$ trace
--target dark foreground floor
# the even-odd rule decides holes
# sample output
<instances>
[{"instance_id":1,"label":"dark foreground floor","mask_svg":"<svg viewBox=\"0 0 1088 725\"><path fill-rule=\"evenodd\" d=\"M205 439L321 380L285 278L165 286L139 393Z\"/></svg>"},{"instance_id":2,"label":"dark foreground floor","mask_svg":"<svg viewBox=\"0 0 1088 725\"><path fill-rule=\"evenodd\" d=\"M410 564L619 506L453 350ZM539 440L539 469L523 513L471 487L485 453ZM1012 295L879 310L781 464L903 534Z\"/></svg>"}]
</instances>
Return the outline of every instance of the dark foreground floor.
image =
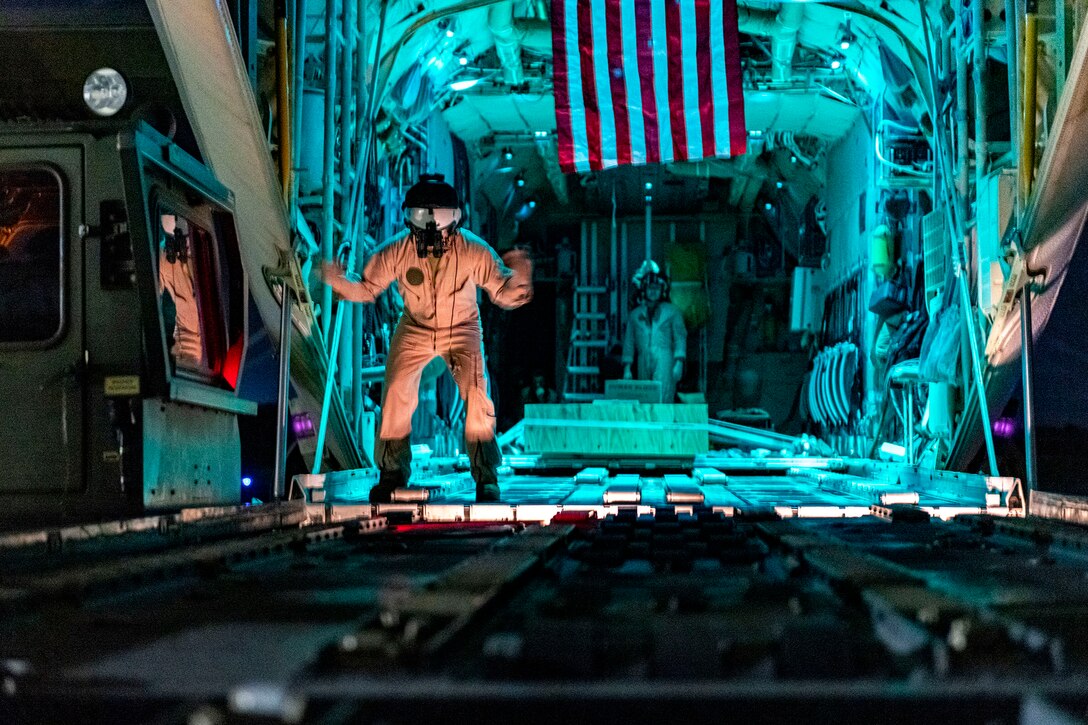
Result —
<instances>
[{"instance_id":1,"label":"dark foreground floor","mask_svg":"<svg viewBox=\"0 0 1088 725\"><path fill-rule=\"evenodd\" d=\"M0 660L3 664L0 722L236 722L599 721L606 722L827 720L901 722L932 720L971 723L1053 722L1084 715L1088 699L1088 585L1088 535L1080 528L1050 522L977 516L944 522L906 508L894 518L792 519L728 517L708 509L659 507L649 514L623 506L602 520L571 512L549 526L483 522L411 523L409 517L299 526L298 505L283 504L276 525L246 532L246 516L66 544L26 546L0 555Z\"/></svg>"}]
</instances>

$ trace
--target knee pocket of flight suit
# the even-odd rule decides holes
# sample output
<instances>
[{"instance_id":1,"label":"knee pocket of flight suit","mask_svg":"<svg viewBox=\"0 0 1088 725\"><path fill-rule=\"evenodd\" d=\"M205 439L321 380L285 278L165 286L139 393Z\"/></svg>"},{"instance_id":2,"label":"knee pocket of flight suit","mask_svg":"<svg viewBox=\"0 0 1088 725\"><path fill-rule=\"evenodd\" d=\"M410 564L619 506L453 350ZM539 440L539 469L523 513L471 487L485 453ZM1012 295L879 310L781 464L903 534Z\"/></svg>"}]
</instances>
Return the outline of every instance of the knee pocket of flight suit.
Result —
<instances>
[{"instance_id":1,"label":"knee pocket of flight suit","mask_svg":"<svg viewBox=\"0 0 1088 725\"><path fill-rule=\"evenodd\" d=\"M482 355L461 355L453 354L450 359L450 367L461 396L466 403L465 435L467 440L482 440L494 436L496 417L493 403L488 395L486 374L483 368L484 363Z\"/></svg>"},{"instance_id":2,"label":"knee pocket of flight suit","mask_svg":"<svg viewBox=\"0 0 1088 725\"><path fill-rule=\"evenodd\" d=\"M493 404L485 390L476 388L469 392L469 397L467 404L465 431L466 440L473 441L493 438L495 434L496 416Z\"/></svg>"}]
</instances>

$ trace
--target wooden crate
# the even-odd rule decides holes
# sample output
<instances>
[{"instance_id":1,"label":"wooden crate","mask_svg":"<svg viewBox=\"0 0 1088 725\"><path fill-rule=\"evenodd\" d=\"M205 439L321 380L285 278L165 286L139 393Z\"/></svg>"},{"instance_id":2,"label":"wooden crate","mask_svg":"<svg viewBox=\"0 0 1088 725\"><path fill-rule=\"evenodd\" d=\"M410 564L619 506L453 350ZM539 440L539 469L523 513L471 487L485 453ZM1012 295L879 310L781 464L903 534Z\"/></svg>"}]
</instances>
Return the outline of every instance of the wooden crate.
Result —
<instances>
[{"instance_id":1,"label":"wooden crate","mask_svg":"<svg viewBox=\"0 0 1088 725\"><path fill-rule=\"evenodd\" d=\"M605 400L623 400L645 404L660 404L662 396L660 381L644 380L624 380L605 380Z\"/></svg>"},{"instance_id":2,"label":"wooden crate","mask_svg":"<svg viewBox=\"0 0 1088 725\"><path fill-rule=\"evenodd\" d=\"M684 458L706 453L708 449L707 408L706 404L642 404L623 401L609 401L605 404L526 404L523 439L526 454L584 456L588 457L619 456Z\"/></svg>"}]
</instances>

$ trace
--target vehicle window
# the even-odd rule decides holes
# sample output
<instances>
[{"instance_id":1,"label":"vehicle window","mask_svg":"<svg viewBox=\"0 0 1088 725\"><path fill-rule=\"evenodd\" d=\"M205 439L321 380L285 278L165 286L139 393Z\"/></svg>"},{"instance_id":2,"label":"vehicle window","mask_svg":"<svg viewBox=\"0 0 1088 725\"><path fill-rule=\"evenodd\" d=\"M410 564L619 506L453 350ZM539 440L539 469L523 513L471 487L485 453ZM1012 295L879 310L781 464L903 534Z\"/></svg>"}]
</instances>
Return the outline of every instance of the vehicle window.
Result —
<instances>
[{"instance_id":1,"label":"vehicle window","mask_svg":"<svg viewBox=\"0 0 1088 725\"><path fill-rule=\"evenodd\" d=\"M163 212L160 216L159 261L159 290L170 355L176 370L195 373L203 377L215 377L222 373L227 347L227 336L219 273L219 255L215 238L208 230L183 215Z\"/></svg>"},{"instance_id":2,"label":"vehicle window","mask_svg":"<svg viewBox=\"0 0 1088 725\"><path fill-rule=\"evenodd\" d=\"M62 255L61 181L52 171L40 168L0 168L0 343L31 343L48 341L59 334L62 322L61 309L63 282L61 261Z\"/></svg>"}]
</instances>

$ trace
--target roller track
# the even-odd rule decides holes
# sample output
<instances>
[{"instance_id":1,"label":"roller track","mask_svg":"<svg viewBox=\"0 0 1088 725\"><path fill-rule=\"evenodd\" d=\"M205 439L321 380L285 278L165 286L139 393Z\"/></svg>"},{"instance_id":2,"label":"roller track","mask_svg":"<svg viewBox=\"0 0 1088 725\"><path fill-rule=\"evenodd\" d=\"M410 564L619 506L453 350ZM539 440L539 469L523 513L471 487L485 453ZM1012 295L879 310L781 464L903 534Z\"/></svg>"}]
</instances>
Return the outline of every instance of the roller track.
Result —
<instances>
[{"instance_id":1,"label":"roller track","mask_svg":"<svg viewBox=\"0 0 1088 725\"><path fill-rule=\"evenodd\" d=\"M0 541L2 695L0 722L399 722L456 718L550 722L579 713L608 721L821 718L905 722L936 717L968 723L1077 722L1088 703L1088 531L1072 524L978 515L941 522L916 507L893 505L856 519L780 519L772 515L732 518L708 509L617 507L612 515L567 511L547 527L513 522L425 522L404 515L310 524L298 502L241 511L211 512L192 521L168 516L138 526Z\"/></svg>"}]
</instances>

